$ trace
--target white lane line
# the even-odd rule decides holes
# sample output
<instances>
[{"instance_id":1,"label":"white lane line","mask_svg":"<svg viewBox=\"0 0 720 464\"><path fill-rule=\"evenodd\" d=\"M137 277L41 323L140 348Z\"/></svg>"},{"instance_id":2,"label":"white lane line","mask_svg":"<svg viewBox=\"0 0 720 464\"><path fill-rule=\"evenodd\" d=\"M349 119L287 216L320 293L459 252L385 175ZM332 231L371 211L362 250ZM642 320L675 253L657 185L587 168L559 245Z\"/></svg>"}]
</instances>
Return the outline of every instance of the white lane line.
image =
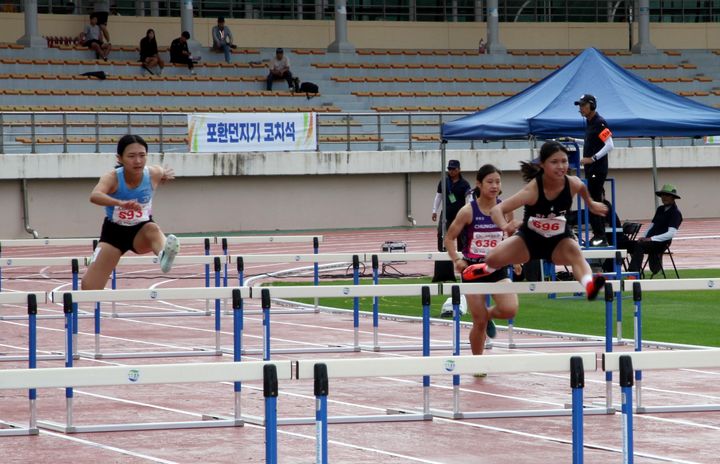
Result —
<instances>
[{"instance_id":1,"label":"white lane line","mask_svg":"<svg viewBox=\"0 0 720 464\"><path fill-rule=\"evenodd\" d=\"M147 460L151 462L166 464L178 464L177 462L155 457L121 448L115 446L107 445L70 435L41 429L39 433L42 435L49 435L58 438L102 449L108 451L112 451L133 457Z\"/></svg>"},{"instance_id":2,"label":"white lane line","mask_svg":"<svg viewBox=\"0 0 720 464\"><path fill-rule=\"evenodd\" d=\"M458 423L472 427L526 437L527 438L537 439L571 445L572 441L567 439L509 429L501 427L492 426L476 423L472 423L460 420L455 420L439 418L434 418L435 421ZM639 456L660 461L684 464L702 464L698 462L683 460L669 457L661 456L640 452L635 449L634 456ZM622 449L601 445L584 442L584 448L594 449L604 451L608 451L616 453L623 453Z\"/></svg>"},{"instance_id":3,"label":"white lane line","mask_svg":"<svg viewBox=\"0 0 720 464\"><path fill-rule=\"evenodd\" d=\"M443 461L433 461L388 451L368 447L347 442L343 442L329 439L327 444L330 444L359 450L392 457L404 459L409 461L430 464L443 464ZM312 435L308 435L294 432L290 432L283 430L278 430L279 434L309 439L315 441L316 437Z\"/></svg>"},{"instance_id":4,"label":"white lane line","mask_svg":"<svg viewBox=\"0 0 720 464\"><path fill-rule=\"evenodd\" d=\"M712 430L720 430L720 427L708 424L704 424L693 421L678 419L669 418L656 416L648 414L638 414L633 417L642 417L649 420L653 420L661 422L664 422L681 425L687 425L695 427L704 428Z\"/></svg>"}]
</instances>

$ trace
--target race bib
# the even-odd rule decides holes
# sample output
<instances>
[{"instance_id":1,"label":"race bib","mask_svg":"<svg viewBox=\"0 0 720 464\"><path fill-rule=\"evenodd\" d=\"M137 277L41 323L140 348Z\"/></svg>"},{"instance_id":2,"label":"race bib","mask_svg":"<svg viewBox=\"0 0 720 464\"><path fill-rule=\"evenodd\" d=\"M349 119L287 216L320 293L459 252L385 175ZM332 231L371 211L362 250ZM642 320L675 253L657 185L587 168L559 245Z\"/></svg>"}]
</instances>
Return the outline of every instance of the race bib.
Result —
<instances>
[{"instance_id":1,"label":"race bib","mask_svg":"<svg viewBox=\"0 0 720 464\"><path fill-rule=\"evenodd\" d=\"M113 222L120 225L129 226L136 225L142 222L147 222L150 218L150 204L143 204L141 211L126 209L119 207L114 207L112 221Z\"/></svg>"},{"instance_id":2,"label":"race bib","mask_svg":"<svg viewBox=\"0 0 720 464\"><path fill-rule=\"evenodd\" d=\"M546 238L547 238L559 235L565 232L566 226L566 220L564 216L550 218L532 217L528 220L528 225L529 229Z\"/></svg>"},{"instance_id":3,"label":"race bib","mask_svg":"<svg viewBox=\"0 0 720 464\"><path fill-rule=\"evenodd\" d=\"M487 231L485 232L473 232L470 248L470 253L477 255L485 256L502 241L503 235L503 231L495 231L491 232Z\"/></svg>"}]
</instances>

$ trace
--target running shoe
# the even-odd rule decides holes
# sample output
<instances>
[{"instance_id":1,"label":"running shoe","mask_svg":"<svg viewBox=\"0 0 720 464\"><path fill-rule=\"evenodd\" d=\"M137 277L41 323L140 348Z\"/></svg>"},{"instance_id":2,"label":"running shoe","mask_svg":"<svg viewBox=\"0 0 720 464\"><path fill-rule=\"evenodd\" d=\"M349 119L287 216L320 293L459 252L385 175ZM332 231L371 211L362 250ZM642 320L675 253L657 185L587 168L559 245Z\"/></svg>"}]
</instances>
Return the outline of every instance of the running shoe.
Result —
<instances>
[{"instance_id":1,"label":"running shoe","mask_svg":"<svg viewBox=\"0 0 720 464\"><path fill-rule=\"evenodd\" d=\"M486 332L487 336L493 339L496 337L497 333L496 325L492 319L489 319L488 323L486 327Z\"/></svg>"},{"instance_id":2,"label":"running shoe","mask_svg":"<svg viewBox=\"0 0 720 464\"><path fill-rule=\"evenodd\" d=\"M477 280L492 273L487 270L487 263L480 263L467 266L462 272L462 277L464 281L469 281Z\"/></svg>"},{"instance_id":3,"label":"running shoe","mask_svg":"<svg viewBox=\"0 0 720 464\"><path fill-rule=\"evenodd\" d=\"M171 270L174 260L180 249L180 245L179 241L175 235L170 234L166 238L166 242L164 247L159 256L161 269L163 273L167 273Z\"/></svg>"},{"instance_id":4,"label":"running shoe","mask_svg":"<svg viewBox=\"0 0 720 464\"><path fill-rule=\"evenodd\" d=\"M487 373L483 372L478 372L473 374L473 377L478 378L485 378L487 377Z\"/></svg>"},{"instance_id":5,"label":"running shoe","mask_svg":"<svg viewBox=\"0 0 720 464\"><path fill-rule=\"evenodd\" d=\"M586 285L586 289L587 299L590 301L595 300L598 294L605 284L605 277L600 274L593 275L593 280Z\"/></svg>"}]
</instances>

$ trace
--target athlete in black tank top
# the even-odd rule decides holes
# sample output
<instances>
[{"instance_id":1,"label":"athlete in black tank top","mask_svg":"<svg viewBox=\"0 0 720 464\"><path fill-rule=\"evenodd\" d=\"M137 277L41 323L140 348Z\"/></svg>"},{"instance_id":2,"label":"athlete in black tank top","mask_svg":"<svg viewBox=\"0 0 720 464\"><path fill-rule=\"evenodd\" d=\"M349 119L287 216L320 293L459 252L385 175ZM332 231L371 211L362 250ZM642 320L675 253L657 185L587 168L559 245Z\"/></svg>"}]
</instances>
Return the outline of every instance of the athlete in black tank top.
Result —
<instances>
[{"instance_id":1,"label":"athlete in black tank top","mask_svg":"<svg viewBox=\"0 0 720 464\"><path fill-rule=\"evenodd\" d=\"M534 205L525 205L523 223L521 230L526 233L547 237L569 233L569 228L564 218L572 206L573 196L571 192L569 179L565 175L565 181L564 188L556 198L552 200L548 200L544 193L543 180L543 173L540 173L536 178L538 189L538 199ZM552 228L554 224L561 227L557 231L547 230L543 231L543 227L548 228ZM538 222L544 218L551 219L557 218L556 221L546 221L546 223Z\"/></svg>"}]
</instances>

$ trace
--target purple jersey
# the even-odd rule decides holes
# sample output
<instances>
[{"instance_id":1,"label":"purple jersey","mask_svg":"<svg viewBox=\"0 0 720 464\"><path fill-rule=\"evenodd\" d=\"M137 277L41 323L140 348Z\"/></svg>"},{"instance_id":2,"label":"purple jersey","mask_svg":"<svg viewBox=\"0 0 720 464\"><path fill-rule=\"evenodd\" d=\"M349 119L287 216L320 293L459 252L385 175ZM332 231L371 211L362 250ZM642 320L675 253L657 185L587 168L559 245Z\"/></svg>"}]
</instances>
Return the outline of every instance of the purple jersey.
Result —
<instances>
[{"instance_id":1,"label":"purple jersey","mask_svg":"<svg viewBox=\"0 0 720 464\"><path fill-rule=\"evenodd\" d=\"M462 251L464 257L474 260L480 259L485 257L489 251L496 247L503 240L503 231L493 221L490 216L483 214L478 205L477 201L473 201L471 205L473 213L473 218L471 223L465 226L464 233L466 238L464 247ZM498 198L497 203L501 203Z\"/></svg>"}]
</instances>

